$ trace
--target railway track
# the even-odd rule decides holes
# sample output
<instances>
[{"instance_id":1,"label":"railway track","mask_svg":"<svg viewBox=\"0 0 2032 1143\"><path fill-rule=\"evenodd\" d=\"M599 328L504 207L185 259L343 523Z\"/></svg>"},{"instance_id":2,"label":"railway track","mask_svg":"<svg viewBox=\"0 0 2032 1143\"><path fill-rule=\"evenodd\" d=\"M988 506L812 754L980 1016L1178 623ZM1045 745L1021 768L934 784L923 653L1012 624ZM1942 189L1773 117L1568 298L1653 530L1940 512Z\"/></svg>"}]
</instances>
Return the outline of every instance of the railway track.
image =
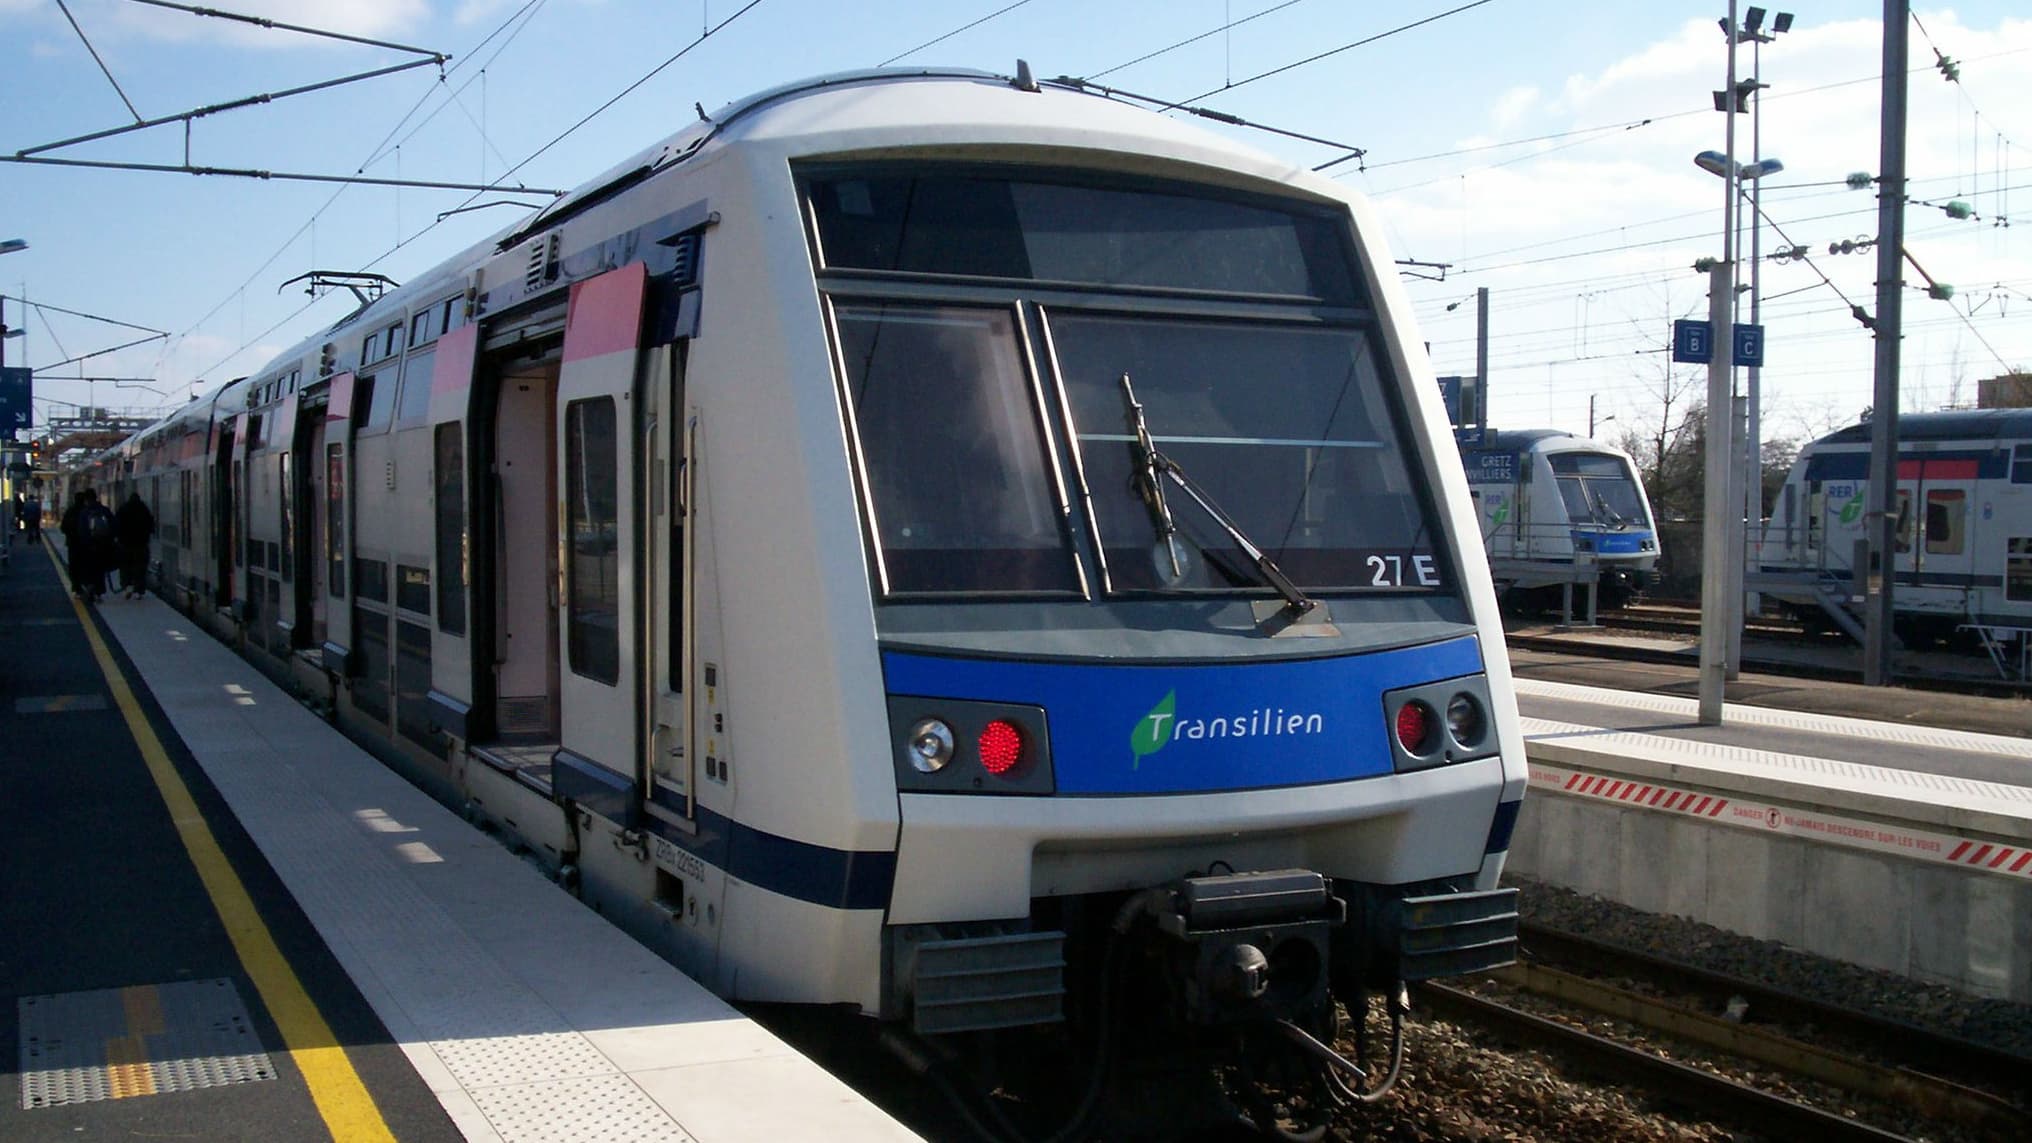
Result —
<instances>
[{"instance_id":1,"label":"railway track","mask_svg":"<svg viewBox=\"0 0 2032 1143\"><path fill-rule=\"evenodd\" d=\"M1756 1127L1763 1137L1852 1141L1860 1143L1898 1143L1909 1137L1804 1104L1647 1051L1450 986L1425 983L1415 994L1439 1015L1498 1030L1503 1035L1578 1062L1587 1071L1655 1093L1687 1109Z\"/></svg>"},{"instance_id":2,"label":"railway track","mask_svg":"<svg viewBox=\"0 0 2032 1143\"><path fill-rule=\"evenodd\" d=\"M1516 648L1634 662L1687 665L1692 661L1685 651L1586 641L1569 634L1557 636L1513 631L1506 633L1506 641ZM1895 674L1895 684L1908 689L2001 698L2032 696L2032 682L2007 680L1972 672L1987 667L1987 660L1975 654L1968 657L1972 673L1945 673L1934 671L1908 671ZM1654 607L1630 609L1602 615L1600 626L1604 632L1664 634L1698 639L1700 628L1698 614ZM1803 663L1794 658L1761 659L1752 648L1745 651L1745 662L1760 672L1833 682L1860 683L1864 677L1860 668L1830 663ZM1756 620L1745 624L1746 639L1787 644L1797 647L1853 652L1853 645L1833 636L1809 634L1784 621Z\"/></svg>"},{"instance_id":3,"label":"railway track","mask_svg":"<svg viewBox=\"0 0 2032 1143\"><path fill-rule=\"evenodd\" d=\"M2006 1097L2032 1107L2032 1058L1845 1006L1831 1004L1779 988L1524 921L1520 926L1520 941L1530 962L1541 965L1551 964L1595 974L1631 977L1718 1011L1738 1000L1748 1024L1809 1028L1879 1060L1892 1062L1924 1074L1987 1085Z\"/></svg>"},{"instance_id":4,"label":"railway track","mask_svg":"<svg viewBox=\"0 0 2032 1143\"><path fill-rule=\"evenodd\" d=\"M1729 975L1528 923L1521 928L1523 961L1491 978L1502 989L1513 989L1561 1011L1578 1008L1587 1015L1573 1020L1538 1015L1497 997L1431 984L1421 991L1426 1004L1439 1013L1501 1030L1501 1034L1579 1062L1584 1070L1637 1086L1705 1114L1753 1126L1765 1136L1885 1140L1903 1138L1887 1128L1806 1103L1666 1058L1659 1053L1577 1027L1603 1017L1749 1064L1745 1070L1761 1075L1772 1071L1852 1093L1926 1125L1950 1125L1977 1138L2017 1139L2032 1136L2032 1059ZM1623 989L1584 973L1640 982L1639 989ZM1630 1038L1649 1041L1649 1032L1630 1032Z\"/></svg>"}]
</instances>

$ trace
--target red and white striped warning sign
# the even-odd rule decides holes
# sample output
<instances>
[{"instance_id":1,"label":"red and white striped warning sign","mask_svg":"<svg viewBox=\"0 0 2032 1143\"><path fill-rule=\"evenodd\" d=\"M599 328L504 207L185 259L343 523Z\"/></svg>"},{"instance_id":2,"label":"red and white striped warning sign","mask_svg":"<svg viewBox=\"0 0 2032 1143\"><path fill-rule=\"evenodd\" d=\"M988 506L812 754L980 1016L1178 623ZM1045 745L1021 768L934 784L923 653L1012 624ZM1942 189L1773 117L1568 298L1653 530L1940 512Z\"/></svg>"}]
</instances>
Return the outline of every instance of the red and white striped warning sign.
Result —
<instances>
[{"instance_id":1,"label":"red and white striped warning sign","mask_svg":"<svg viewBox=\"0 0 2032 1143\"><path fill-rule=\"evenodd\" d=\"M1790 806L1756 802L1678 787L1534 763L1529 766L1532 786L1539 791L1620 804L1635 809L1702 818L1721 825L1895 855L1912 860L1952 865L2019 879L2032 880L2032 844L1985 840Z\"/></svg>"}]
</instances>

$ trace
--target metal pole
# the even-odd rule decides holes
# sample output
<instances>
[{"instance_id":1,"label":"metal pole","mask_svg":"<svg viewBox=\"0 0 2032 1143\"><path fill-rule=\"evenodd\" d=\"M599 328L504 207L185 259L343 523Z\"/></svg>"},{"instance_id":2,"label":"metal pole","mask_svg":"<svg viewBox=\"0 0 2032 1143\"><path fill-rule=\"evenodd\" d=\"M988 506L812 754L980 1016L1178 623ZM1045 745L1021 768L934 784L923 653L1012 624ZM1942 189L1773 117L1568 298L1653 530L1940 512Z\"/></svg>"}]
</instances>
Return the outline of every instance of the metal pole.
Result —
<instances>
[{"instance_id":1,"label":"metal pole","mask_svg":"<svg viewBox=\"0 0 2032 1143\"><path fill-rule=\"evenodd\" d=\"M1744 444L1746 462L1743 472L1745 483L1745 528L1761 538L1763 522L1761 448L1761 365L1750 365L1747 369L1746 389L1747 411ZM1761 192L1762 175L1751 184L1750 324L1761 326ZM1760 84L1752 94L1752 139L1753 163L1761 162L1761 45L1766 37L1759 35L1753 39L1753 78ZM1745 576L1757 567L1756 551L1758 543L1745 537ZM1761 610L1760 596L1753 590L1744 593L1744 615L1754 614Z\"/></svg>"},{"instance_id":2,"label":"metal pole","mask_svg":"<svg viewBox=\"0 0 2032 1143\"><path fill-rule=\"evenodd\" d=\"M1700 654L1698 722L1703 725L1721 725L1728 668L1728 633L1741 592L1733 590L1729 537L1736 501L1731 495L1733 465L1733 333L1732 312L1735 290L1734 241L1735 212L1738 189L1734 142L1735 114L1732 107L1726 113L1724 184L1723 257L1710 273L1710 324L1714 340L1708 375L1703 521L1702 625ZM1727 25L1728 48L1727 91L1732 101L1736 88L1736 34L1738 29L1736 0L1730 0Z\"/></svg>"},{"instance_id":3,"label":"metal pole","mask_svg":"<svg viewBox=\"0 0 2032 1143\"><path fill-rule=\"evenodd\" d=\"M1864 672L1866 685L1888 685L1892 674L1896 515L1894 511L1896 484L1902 289L1901 277L1907 88L1909 0L1885 0L1884 11L1879 183L1879 217L1875 373L1866 529L1873 551L1865 613L1866 638Z\"/></svg>"},{"instance_id":4,"label":"metal pole","mask_svg":"<svg viewBox=\"0 0 2032 1143\"><path fill-rule=\"evenodd\" d=\"M1477 334L1476 367L1477 388L1476 403L1480 415L1477 419L1480 426L1485 428L1488 390L1489 330L1489 312L1490 292L1487 287L1477 288Z\"/></svg>"}]
</instances>

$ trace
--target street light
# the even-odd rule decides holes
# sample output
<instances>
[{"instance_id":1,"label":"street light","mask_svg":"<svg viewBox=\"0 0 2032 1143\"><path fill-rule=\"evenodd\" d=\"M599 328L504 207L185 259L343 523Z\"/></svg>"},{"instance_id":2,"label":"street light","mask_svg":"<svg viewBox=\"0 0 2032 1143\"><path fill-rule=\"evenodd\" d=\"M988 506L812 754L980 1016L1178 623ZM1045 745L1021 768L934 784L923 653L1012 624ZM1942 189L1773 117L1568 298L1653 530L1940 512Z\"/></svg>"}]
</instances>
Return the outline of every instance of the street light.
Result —
<instances>
[{"instance_id":1,"label":"street light","mask_svg":"<svg viewBox=\"0 0 2032 1143\"><path fill-rule=\"evenodd\" d=\"M1735 163L1735 178L1740 181L1757 179L1765 175L1778 173L1784 169L1783 162L1774 157L1747 163ZM1701 152L1694 157L1695 164L1715 175L1726 178L1729 171L1730 159L1721 152L1711 150Z\"/></svg>"},{"instance_id":2,"label":"street light","mask_svg":"<svg viewBox=\"0 0 2032 1143\"><path fill-rule=\"evenodd\" d=\"M29 244L26 240L18 238L0 240L0 254L11 253L29 248Z\"/></svg>"}]
</instances>

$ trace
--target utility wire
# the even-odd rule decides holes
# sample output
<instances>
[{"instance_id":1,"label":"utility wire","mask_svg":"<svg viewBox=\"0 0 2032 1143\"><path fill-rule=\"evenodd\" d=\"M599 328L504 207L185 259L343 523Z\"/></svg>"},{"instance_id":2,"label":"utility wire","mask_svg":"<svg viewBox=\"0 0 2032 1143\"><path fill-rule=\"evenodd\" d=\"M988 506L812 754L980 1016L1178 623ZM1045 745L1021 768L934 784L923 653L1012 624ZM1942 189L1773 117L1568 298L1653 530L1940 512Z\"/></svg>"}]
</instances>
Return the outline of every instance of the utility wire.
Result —
<instances>
[{"instance_id":1,"label":"utility wire","mask_svg":"<svg viewBox=\"0 0 2032 1143\"><path fill-rule=\"evenodd\" d=\"M139 123L143 118L111 72L92 44L71 12L64 0L58 0L58 6L100 69L135 119Z\"/></svg>"},{"instance_id":2,"label":"utility wire","mask_svg":"<svg viewBox=\"0 0 2032 1143\"><path fill-rule=\"evenodd\" d=\"M244 281L178 336L177 341L189 336L215 316L264 274L344 195L349 186L341 185ZM450 70L455 73L472 60L492 41L519 20L522 24L479 66L481 72L502 53L529 24L546 0L529 0L522 7L504 19ZM428 100L433 91L427 90L374 147L355 170L362 173L385 154L391 140ZM318 299L313 299L291 313L275 326L234 350L224 359L200 373L209 372L312 307ZM441 74L439 84L446 80Z\"/></svg>"},{"instance_id":3,"label":"utility wire","mask_svg":"<svg viewBox=\"0 0 2032 1143\"><path fill-rule=\"evenodd\" d=\"M744 6L718 23L707 28L696 38L509 169L500 176L501 181L510 177L693 50L712 36L758 6L763 0L750 0ZM410 237L403 239L362 266L363 271L379 264L410 243L442 224L441 220L427 224ZM252 340L257 342L310 308L308 304L269 328ZM245 349L245 344L217 363L212 368L230 360ZM472 194L461 206L470 205L484 191ZM489 189L503 189L498 179Z\"/></svg>"},{"instance_id":4,"label":"utility wire","mask_svg":"<svg viewBox=\"0 0 2032 1143\"><path fill-rule=\"evenodd\" d=\"M1232 20L1216 28L1105 69L1091 73L1081 78L1093 80L1153 59L1293 6L1303 0L1286 0L1279 4L1238 20Z\"/></svg>"},{"instance_id":5,"label":"utility wire","mask_svg":"<svg viewBox=\"0 0 2032 1143\"><path fill-rule=\"evenodd\" d=\"M1220 87L1173 105L1179 107L1259 81L1318 61L1437 21L1456 14L1485 5L1493 0L1471 0L1471 2L1364 38L1240 80L1227 83Z\"/></svg>"},{"instance_id":6,"label":"utility wire","mask_svg":"<svg viewBox=\"0 0 2032 1143\"><path fill-rule=\"evenodd\" d=\"M877 67L885 67L924 49L935 45L1027 4L1031 0L1016 0L1004 7L880 62Z\"/></svg>"}]
</instances>

